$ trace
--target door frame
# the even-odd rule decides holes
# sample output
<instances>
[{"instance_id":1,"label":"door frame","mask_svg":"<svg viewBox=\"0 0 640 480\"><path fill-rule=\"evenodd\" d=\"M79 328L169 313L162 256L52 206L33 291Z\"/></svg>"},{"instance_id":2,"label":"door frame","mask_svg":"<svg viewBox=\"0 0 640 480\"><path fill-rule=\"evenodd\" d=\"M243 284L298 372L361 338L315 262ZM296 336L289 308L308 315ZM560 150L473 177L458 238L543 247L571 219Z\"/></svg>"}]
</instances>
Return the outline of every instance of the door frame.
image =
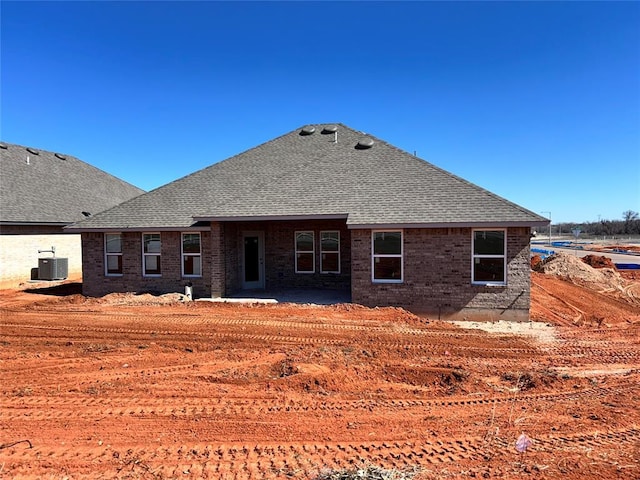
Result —
<instances>
[{"instance_id":1,"label":"door frame","mask_svg":"<svg viewBox=\"0 0 640 480\"><path fill-rule=\"evenodd\" d=\"M241 281L242 289L265 289L265 276L264 253L264 231L243 231L241 244L242 248L241 255ZM258 271L259 277L258 281L247 282L245 278L246 267L245 248L245 237L258 237Z\"/></svg>"}]
</instances>

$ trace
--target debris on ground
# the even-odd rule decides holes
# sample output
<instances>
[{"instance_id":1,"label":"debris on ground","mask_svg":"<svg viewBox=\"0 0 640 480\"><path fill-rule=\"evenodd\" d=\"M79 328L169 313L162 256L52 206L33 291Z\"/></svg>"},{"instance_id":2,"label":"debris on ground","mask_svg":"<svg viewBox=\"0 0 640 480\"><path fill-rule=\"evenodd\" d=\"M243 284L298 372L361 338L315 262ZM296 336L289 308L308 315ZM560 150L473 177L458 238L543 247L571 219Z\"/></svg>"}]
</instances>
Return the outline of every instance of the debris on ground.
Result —
<instances>
[{"instance_id":1,"label":"debris on ground","mask_svg":"<svg viewBox=\"0 0 640 480\"><path fill-rule=\"evenodd\" d=\"M366 466L347 469L323 471L317 476L313 480L408 480L414 478L418 471L417 469L401 470L392 469L390 470L380 468L373 466Z\"/></svg>"}]
</instances>

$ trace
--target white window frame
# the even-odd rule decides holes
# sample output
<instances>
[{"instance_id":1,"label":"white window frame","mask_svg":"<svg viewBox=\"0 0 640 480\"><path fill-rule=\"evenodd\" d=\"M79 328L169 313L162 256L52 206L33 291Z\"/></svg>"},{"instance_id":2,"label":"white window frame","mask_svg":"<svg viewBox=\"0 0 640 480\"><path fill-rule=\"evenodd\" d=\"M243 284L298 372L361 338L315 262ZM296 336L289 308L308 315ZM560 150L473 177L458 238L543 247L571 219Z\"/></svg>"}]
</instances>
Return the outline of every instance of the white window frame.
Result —
<instances>
[{"instance_id":1,"label":"white window frame","mask_svg":"<svg viewBox=\"0 0 640 480\"><path fill-rule=\"evenodd\" d=\"M182 277L187 278L202 278L202 237L200 232L182 232L181 235L181 269ZM199 253L184 253L184 235L197 235L199 238ZM184 269L185 257L200 257L200 274L185 274Z\"/></svg>"},{"instance_id":2,"label":"white window frame","mask_svg":"<svg viewBox=\"0 0 640 480\"><path fill-rule=\"evenodd\" d=\"M371 230L371 275L372 283L403 283L404 279L404 229L394 229L388 230ZM375 254L375 235L378 233L400 233L400 254ZM375 279L375 262L377 258L400 258L400 279Z\"/></svg>"},{"instance_id":3,"label":"white window frame","mask_svg":"<svg viewBox=\"0 0 640 480\"><path fill-rule=\"evenodd\" d=\"M302 231L295 231L294 241L295 259L294 257L295 265L295 274L315 274L315 232L312 230L304 230ZM312 271L298 271L298 253L303 254L312 254ZM311 234L312 242L312 251L304 250L298 250L298 241L297 243L298 234Z\"/></svg>"},{"instance_id":4,"label":"white window frame","mask_svg":"<svg viewBox=\"0 0 640 480\"><path fill-rule=\"evenodd\" d=\"M476 229L472 229L471 248L471 283L474 285L499 286L507 286L507 228L478 228ZM503 232L504 236L503 243L503 255L493 254L475 254L475 237L476 232L481 232L483 231L498 231ZM478 259L485 258L499 258L503 260L503 276L504 280L499 282L491 281L475 281L475 261L477 257Z\"/></svg>"},{"instance_id":5,"label":"white window frame","mask_svg":"<svg viewBox=\"0 0 640 480\"><path fill-rule=\"evenodd\" d=\"M119 273L113 273L109 272L108 263L109 257L121 257L119 262L123 269L124 268L122 256L123 244L123 236L121 232L110 232L104 234L104 270L105 276L116 277L123 276L123 271ZM120 252L107 252L107 246L108 244L107 237L111 235L112 236L118 235L120 238Z\"/></svg>"},{"instance_id":6,"label":"white window frame","mask_svg":"<svg viewBox=\"0 0 640 480\"><path fill-rule=\"evenodd\" d=\"M341 272L340 242L340 230L326 230L324 231L320 231L320 274L340 274ZM322 248L323 234L337 234L337 250L330 250L324 251ZM323 255L328 253L329 254L337 254L337 270L324 270L324 259Z\"/></svg>"},{"instance_id":7,"label":"white window frame","mask_svg":"<svg viewBox=\"0 0 640 480\"><path fill-rule=\"evenodd\" d=\"M141 236L142 242L141 241L142 259L142 273L144 277L161 277L162 275L161 255L162 249L162 236L160 232L143 232ZM160 253L153 252L145 253L145 235L158 235L160 238ZM155 256L160 257L160 274L152 273L148 274L146 271L146 256Z\"/></svg>"}]
</instances>

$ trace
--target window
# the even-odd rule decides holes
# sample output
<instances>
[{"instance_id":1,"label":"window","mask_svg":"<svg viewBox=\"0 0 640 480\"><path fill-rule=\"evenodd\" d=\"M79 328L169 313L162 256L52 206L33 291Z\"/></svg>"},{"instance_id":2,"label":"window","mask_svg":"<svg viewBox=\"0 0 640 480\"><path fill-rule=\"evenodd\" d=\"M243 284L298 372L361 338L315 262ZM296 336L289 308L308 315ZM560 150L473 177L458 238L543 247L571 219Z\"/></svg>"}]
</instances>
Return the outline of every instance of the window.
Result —
<instances>
[{"instance_id":1,"label":"window","mask_svg":"<svg viewBox=\"0 0 640 480\"><path fill-rule=\"evenodd\" d=\"M200 233L187 233L182 235L182 276L191 276L198 277L202 275L201 266L201 238Z\"/></svg>"},{"instance_id":2,"label":"window","mask_svg":"<svg viewBox=\"0 0 640 480\"><path fill-rule=\"evenodd\" d=\"M338 231L324 231L320 233L320 254L320 269L321 273L340 273L340 235Z\"/></svg>"},{"instance_id":3,"label":"window","mask_svg":"<svg viewBox=\"0 0 640 480\"><path fill-rule=\"evenodd\" d=\"M473 230L472 247L473 256L472 261L472 283L488 285L506 285L506 230Z\"/></svg>"},{"instance_id":4,"label":"window","mask_svg":"<svg viewBox=\"0 0 640 480\"><path fill-rule=\"evenodd\" d=\"M374 282L399 283L403 280L403 231L372 231L372 278Z\"/></svg>"},{"instance_id":5,"label":"window","mask_svg":"<svg viewBox=\"0 0 640 480\"><path fill-rule=\"evenodd\" d=\"M105 234L105 275L114 275L114 276L123 274L122 256L122 236L119 232L115 234Z\"/></svg>"},{"instance_id":6,"label":"window","mask_svg":"<svg viewBox=\"0 0 640 480\"><path fill-rule=\"evenodd\" d=\"M314 273L315 271L314 231L301 231L299 232L295 232L295 273Z\"/></svg>"},{"instance_id":7,"label":"window","mask_svg":"<svg viewBox=\"0 0 640 480\"><path fill-rule=\"evenodd\" d=\"M161 237L159 233L143 233L143 276L157 276L161 275Z\"/></svg>"}]
</instances>

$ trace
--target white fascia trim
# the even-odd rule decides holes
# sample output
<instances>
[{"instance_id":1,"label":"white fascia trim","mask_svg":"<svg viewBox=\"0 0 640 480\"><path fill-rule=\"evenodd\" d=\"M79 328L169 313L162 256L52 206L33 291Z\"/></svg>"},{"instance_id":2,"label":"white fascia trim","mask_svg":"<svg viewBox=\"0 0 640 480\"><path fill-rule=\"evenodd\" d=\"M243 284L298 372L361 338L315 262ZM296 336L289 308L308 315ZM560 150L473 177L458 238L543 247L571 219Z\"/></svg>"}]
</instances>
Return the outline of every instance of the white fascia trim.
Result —
<instances>
[{"instance_id":1,"label":"white fascia trim","mask_svg":"<svg viewBox=\"0 0 640 480\"><path fill-rule=\"evenodd\" d=\"M253 216L196 216L192 217L194 221L215 221L219 222L242 221L271 221L304 220L341 220L349 218L347 214L313 214L309 215L275 215Z\"/></svg>"},{"instance_id":2,"label":"white fascia trim","mask_svg":"<svg viewBox=\"0 0 640 480\"><path fill-rule=\"evenodd\" d=\"M366 229L377 230L429 228L494 228L523 227L546 226L549 222L540 221L538 222L462 222L440 223L412 223L390 224L347 224L347 229Z\"/></svg>"}]
</instances>

